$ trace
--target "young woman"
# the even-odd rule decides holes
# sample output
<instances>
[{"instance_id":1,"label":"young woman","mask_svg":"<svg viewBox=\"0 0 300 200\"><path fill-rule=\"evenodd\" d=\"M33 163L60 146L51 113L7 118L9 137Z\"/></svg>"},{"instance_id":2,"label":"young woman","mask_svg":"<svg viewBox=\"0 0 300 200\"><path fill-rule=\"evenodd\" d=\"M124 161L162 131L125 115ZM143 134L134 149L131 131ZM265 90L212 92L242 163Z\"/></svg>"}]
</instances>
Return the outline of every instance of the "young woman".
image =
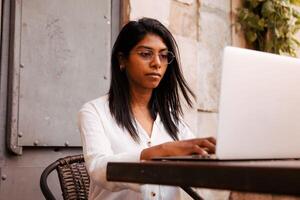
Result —
<instances>
[{"instance_id":1,"label":"young woman","mask_svg":"<svg viewBox=\"0 0 300 200\"><path fill-rule=\"evenodd\" d=\"M109 199L167 199L174 200L179 198L179 188L175 187L152 185L142 185L125 183L107 182L106 177L106 167L108 161L132 161L149 160L156 156L169 156L199 154L203 155L215 153L215 138L195 138L187 126L182 120L182 112L179 95L180 91L187 102L191 107L191 99L194 95L183 77L180 66L178 47L171 33L159 21L148 18L143 18L137 21L131 21L123 27L113 47L111 61L111 83L108 95L96 99L85 104L79 113L79 123L86 166L90 176L90 199L104 200Z\"/></svg>"}]
</instances>

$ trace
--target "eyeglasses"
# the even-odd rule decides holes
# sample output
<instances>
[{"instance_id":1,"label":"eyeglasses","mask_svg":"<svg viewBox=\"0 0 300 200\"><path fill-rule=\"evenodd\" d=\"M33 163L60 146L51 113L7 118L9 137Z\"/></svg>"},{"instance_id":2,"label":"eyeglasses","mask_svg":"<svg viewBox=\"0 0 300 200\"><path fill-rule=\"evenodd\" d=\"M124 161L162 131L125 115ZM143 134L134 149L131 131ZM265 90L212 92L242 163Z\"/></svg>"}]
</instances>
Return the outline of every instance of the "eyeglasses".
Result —
<instances>
[{"instance_id":1,"label":"eyeglasses","mask_svg":"<svg viewBox=\"0 0 300 200\"><path fill-rule=\"evenodd\" d=\"M171 64L175 57L173 53L169 51L161 51L163 52L159 52L158 55L161 63L165 65ZM136 52L138 56L142 59L147 62L151 62L153 60L156 53L150 50L137 50Z\"/></svg>"}]
</instances>

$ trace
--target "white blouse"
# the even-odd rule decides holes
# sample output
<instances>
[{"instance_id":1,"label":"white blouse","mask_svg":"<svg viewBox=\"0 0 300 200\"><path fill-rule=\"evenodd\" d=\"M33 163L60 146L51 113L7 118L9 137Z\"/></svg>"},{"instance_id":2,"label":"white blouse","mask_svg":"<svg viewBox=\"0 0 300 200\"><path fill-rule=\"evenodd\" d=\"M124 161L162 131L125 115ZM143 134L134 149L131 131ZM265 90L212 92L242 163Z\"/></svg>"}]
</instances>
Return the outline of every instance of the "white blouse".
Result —
<instances>
[{"instance_id":1,"label":"white blouse","mask_svg":"<svg viewBox=\"0 0 300 200\"><path fill-rule=\"evenodd\" d=\"M108 182L106 178L106 172L107 162L115 161L118 162L140 162L140 154L142 150L151 146L174 140L169 135L164 127L158 114L154 122L151 137L146 132L137 121L137 132L140 138L140 143L135 142L130 135L127 130L118 126L115 120L112 116L109 109L108 96L106 95L85 104L79 112L79 128L80 130L84 156L87 169L90 176L90 189L89 200L117 200L121 199L128 200L153 199L173 200L180 199L180 189L177 187L153 185L144 185L128 183L114 182ZM194 136L185 123L179 123L179 140L194 138Z\"/></svg>"}]
</instances>

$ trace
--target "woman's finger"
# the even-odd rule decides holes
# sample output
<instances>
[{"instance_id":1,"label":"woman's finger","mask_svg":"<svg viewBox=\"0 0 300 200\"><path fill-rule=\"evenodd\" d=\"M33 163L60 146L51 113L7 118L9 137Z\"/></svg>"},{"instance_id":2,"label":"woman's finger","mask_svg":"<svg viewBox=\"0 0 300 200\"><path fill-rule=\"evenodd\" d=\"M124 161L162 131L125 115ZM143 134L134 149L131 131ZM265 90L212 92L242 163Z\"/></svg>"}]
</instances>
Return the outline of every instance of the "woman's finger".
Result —
<instances>
[{"instance_id":1,"label":"woman's finger","mask_svg":"<svg viewBox=\"0 0 300 200\"><path fill-rule=\"evenodd\" d=\"M208 137L206 138L197 138L186 140L184 141L190 142L194 142L192 143L198 144L202 142L203 140L207 140L214 144L216 144L216 139L213 137Z\"/></svg>"},{"instance_id":2,"label":"woman's finger","mask_svg":"<svg viewBox=\"0 0 300 200\"><path fill-rule=\"evenodd\" d=\"M210 153L215 153L215 140L210 138L209 139L207 138L198 138L190 140L189 140L186 142L191 143L194 145L196 145Z\"/></svg>"},{"instance_id":3,"label":"woman's finger","mask_svg":"<svg viewBox=\"0 0 300 200\"><path fill-rule=\"evenodd\" d=\"M215 144L211 142L208 140L204 140L200 143L202 144L199 144L200 147L205 149L210 153L215 153Z\"/></svg>"},{"instance_id":4,"label":"woman's finger","mask_svg":"<svg viewBox=\"0 0 300 200\"><path fill-rule=\"evenodd\" d=\"M210 141L212 143L216 145L216 139L213 137L206 137L208 138L204 138Z\"/></svg>"},{"instance_id":5,"label":"woman's finger","mask_svg":"<svg viewBox=\"0 0 300 200\"><path fill-rule=\"evenodd\" d=\"M208 154L208 152L207 152L202 148L197 145L193 145L192 153L195 154L204 155L202 156L207 156Z\"/></svg>"}]
</instances>

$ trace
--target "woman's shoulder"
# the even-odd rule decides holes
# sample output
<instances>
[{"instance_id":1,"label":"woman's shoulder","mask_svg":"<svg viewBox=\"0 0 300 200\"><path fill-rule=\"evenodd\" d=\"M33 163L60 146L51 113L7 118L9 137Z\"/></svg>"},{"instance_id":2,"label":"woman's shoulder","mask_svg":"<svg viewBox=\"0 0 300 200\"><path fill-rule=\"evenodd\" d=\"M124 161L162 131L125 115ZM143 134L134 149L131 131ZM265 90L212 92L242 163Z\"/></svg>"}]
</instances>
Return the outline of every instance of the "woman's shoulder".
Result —
<instances>
[{"instance_id":1,"label":"woman's shoulder","mask_svg":"<svg viewBox=\"0 0 300 200\"><path fill-rule=\"evenodd\" d=\"M95 99L89 101L84 104L80 110L80 111L85 110L91 111L94 110L101 110L106 109L104 108L108 106L108 95L104 95L104 96L99 97Z\"/></svg>"}]
</instances>

